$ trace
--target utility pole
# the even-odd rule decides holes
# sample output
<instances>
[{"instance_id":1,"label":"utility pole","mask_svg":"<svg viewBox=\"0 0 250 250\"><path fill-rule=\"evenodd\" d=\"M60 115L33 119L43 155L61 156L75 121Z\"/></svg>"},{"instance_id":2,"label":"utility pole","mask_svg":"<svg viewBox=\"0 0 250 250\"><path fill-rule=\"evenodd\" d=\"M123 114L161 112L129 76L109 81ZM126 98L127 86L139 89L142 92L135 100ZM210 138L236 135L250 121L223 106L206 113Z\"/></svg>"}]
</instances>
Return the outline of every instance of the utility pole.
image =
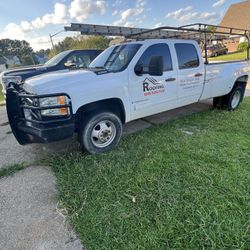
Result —
<instances>
[{"instance_id":1,"label":"utility pole","mask_svg":"<svg viewBox=\"0 0 250 250\"><path fill-rule=\"evenodd\" d=\"M51 35L52 34L49 34L50 40L52 47L53 50L54 48L54 46L53 37L65 31L63 30L60 31L56 33Z\"/></svg>"},{"instance_id":2,"label":"utility pole","mask_svg":"<svg viewBox=\"0 0 250 250\"><path fill-rule=\"evenodd\" d=\"M54 49L53 37L50 33L49 37L50 35L50 40L52 45L52 49Z\"/></svg>"}]
</instances>

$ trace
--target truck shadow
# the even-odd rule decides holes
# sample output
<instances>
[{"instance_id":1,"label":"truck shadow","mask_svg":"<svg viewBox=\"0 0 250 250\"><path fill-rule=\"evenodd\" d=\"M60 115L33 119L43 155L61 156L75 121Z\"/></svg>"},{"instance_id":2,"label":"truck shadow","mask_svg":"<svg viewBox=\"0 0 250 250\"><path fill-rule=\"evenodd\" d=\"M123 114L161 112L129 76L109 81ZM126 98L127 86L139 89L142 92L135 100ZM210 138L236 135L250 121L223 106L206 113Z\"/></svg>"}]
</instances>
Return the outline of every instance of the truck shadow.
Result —
<instances>
[{"instance_id":1,"label":"truck shadow","mask_svg":"<svg viewBox=\"0 0 250 250\"><path fill-rule=\"evenodd\" d=\"M210 109L212 106L212 100L207 100L202 102L201 102L183 107L172 110L151 116L141 119L133 121L124 125L123 131L123 135L129 135L150 127L154 125L164 123L176 119L190 115L196 113ZM81 149L77 140L76 134L73 138L71 138L57 142L46 144L39 144L33 145L37 151L41 151L48 154L50 153L55 154L60 154L70 152Z\"/></svg>"}]
</instances>

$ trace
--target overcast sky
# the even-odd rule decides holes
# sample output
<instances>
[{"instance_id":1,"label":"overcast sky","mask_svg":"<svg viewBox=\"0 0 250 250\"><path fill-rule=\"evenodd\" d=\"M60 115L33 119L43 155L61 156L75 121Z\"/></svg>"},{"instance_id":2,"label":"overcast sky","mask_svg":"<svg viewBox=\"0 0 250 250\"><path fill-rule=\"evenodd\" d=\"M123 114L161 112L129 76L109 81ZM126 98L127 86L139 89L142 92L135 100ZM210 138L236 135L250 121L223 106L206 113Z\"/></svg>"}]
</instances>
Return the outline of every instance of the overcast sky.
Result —
<instances>
[{"instance_id":1,"label":"overcast sky","mask_svg":"<svg viewBox=\"0 0 250 250\"><path fill-rule=\"evenodd\" d=\"M156 27L162 25L167 25L178 26L185 23L201 22L217 24L219 23L229 6L234 3L241 2L240 0L163 0L93 0L44 0L40 1L34 0L9 0L0 2L0 38L23 39L27 40L35 50L43 49L51 47L49 40L49 33L53 34L63 29L64 25L74 22L130 26L150 28ZM68 35L75 35L71 33L62 33L54 38L56 42Z\"/></svg>"}]
</instances>

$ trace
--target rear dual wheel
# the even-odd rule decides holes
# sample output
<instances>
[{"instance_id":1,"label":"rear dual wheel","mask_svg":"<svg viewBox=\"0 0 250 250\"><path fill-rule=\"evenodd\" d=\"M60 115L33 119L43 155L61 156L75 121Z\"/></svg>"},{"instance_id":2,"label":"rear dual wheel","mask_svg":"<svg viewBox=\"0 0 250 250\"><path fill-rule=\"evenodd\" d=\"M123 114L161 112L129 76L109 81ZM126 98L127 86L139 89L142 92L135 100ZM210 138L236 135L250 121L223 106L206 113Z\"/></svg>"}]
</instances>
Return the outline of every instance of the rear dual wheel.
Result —
<instances>
[{"instance_id":1,"label":"rear dual wheel","mask_svg":"<svg viewBox=\"0 0 250 250\"><path fill-rule=\"evenodd\" d=\"M215 108L219 108L226 107L227 110L232 111L236 110L239 106L243 99L244 95L244 89L243 85L236 85L228 95L221 97L217 97L213 99L213 105Z\"/></svg>"},{"instance_id":2,"label":"rear dual wheel","mask_svg":"<svg viewBox=\"0 0 250 250\"><path fill-rule=\"evenodd\" d=\"M236 88L228 98L228 109L230 110L234 110L238 108L243 98L244 90L243 92L242 86L241 88L240 86Z\"/></svg>"}]
</instances>

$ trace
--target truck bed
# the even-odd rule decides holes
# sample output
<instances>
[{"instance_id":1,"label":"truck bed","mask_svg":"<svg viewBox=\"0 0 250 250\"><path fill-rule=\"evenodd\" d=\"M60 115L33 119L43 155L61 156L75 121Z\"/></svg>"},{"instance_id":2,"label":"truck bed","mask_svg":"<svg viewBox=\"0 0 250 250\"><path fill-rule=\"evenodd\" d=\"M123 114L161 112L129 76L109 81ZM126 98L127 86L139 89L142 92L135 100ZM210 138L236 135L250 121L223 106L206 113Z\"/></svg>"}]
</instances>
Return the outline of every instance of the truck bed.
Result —
<instances>
[{"instance_id":1,"label":"truck bed","mask_svg":"<svg viewBox=\"0 0 250 250\"><path fill-rule=\"evenodd\" d=\"M242 73L246 72L246 76L250 69L250 62L247 60L237 60L235 61L229 61L215 62L207 64L205 64L205 70L206 74L204 88L203 93L201 99L202 100L214 97L221 96L228 94L232 89L234 85L235 81Z\"/></svg>"}]
</instances>

